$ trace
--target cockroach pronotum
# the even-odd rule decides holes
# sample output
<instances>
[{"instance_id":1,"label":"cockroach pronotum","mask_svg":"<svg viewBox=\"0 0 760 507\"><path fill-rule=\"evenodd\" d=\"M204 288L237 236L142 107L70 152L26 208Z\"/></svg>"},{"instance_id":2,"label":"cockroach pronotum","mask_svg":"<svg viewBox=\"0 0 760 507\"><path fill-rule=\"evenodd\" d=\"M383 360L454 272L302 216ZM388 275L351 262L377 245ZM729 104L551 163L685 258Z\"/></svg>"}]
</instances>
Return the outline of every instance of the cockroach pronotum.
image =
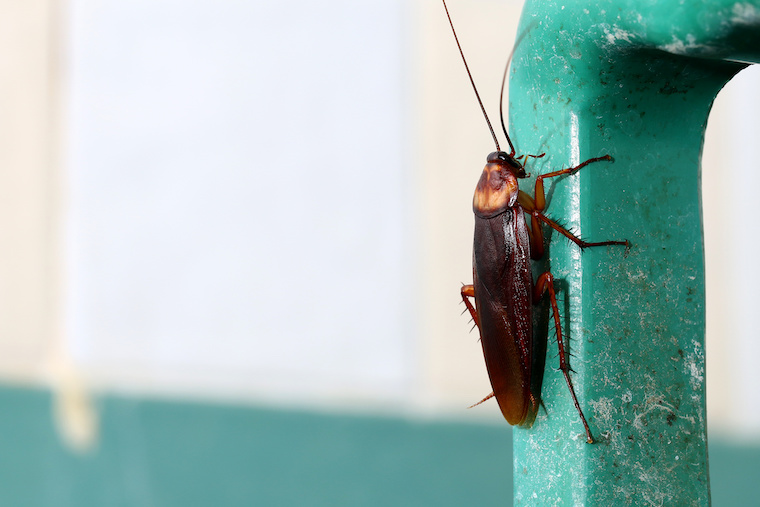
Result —
<instances>
[{"instance_id":1,"label":"cockroach pronotum","mask_svg":"<svg viewBox=\"0 0 760 507\"><path fill-rule=\"evenodd\" d=\"M495 396L503 416L512 425L532 427L540 404L544 357L538 357L537 350L545 354L546 344L538 344L533 335L532 307L548 292L556 332L560 367L585 430L588 444L594 442L590 429L579 403L570 376L552 273L545 272L533 283L530 259L539 260L544 254L543 224L547 225L582 248L610 245L629 246L628 241L586 242L543 214L546 203L543 179L573 174L589 164L613 160L610 155L588 159L577 166L540 175L536 178L534 198L518 188L518 179L527 177L524 166L529 157L540 158L545 154L516 156L515 149L505 127L502 107L500 103L501 125L510 148L510 153L500 150L499 143L476 88L444 0L442 1L468 75L498 151L488 154L487 162L476 188L473 201L475 220L473 263L473 284L461 287L461 296L479 331L487 369L493 392L479 403ZM507 70L506 68L502 84L502 102ZM530 214L530 229L524 214ZM468 299L474 298L475 306Z\"/></svg>"}]
</instances>

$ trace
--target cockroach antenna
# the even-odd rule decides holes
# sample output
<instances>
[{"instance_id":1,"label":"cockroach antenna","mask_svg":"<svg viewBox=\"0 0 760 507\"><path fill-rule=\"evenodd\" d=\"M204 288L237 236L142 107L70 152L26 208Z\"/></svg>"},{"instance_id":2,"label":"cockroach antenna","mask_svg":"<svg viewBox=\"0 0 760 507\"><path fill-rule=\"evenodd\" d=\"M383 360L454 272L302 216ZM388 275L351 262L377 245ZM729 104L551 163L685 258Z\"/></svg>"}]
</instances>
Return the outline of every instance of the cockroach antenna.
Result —
<instances>
[{"instance_id":1,"label":"cockroach antenna","mask_svg":"<svg viewBox=\"0 0 760 507\"><path fill-rule=\"evenodd\" d=\"M505 67L501 86L499 107L500 115L500 119L502 128L505 135L511 151L509 156L515 157L516 152L506 128L505 123L503 111L503 104L504 94L506 79L508 71L517 43L516 43L511 52L509 56Z\"/></svg>"},{"instance_id":2,"label":"cockroach antenna","mask_svg":"<svg viewBox=\"0 0 760 507\"><path fill-rule=\"evenodd\" d=\"M536 22L533 22L522 32L515 42L507 60L504 71L501 85L499 106L501 126L505 135L511 151L510 156L514 157L516 153L515 149L506 128L503 111L503 103L506 79L510 65L516 49L522 40L527 34L529 30ZM527 162L527 157L541 158L543 154L538 156L530 155L526 156L525 162Z\"/></svg>"},{"instance_id":3,"label":"cockroach antenna","mask_svg":"<svg viewBox=\"0 0 760 507\"><path fill-rule=\"evenodd\" d=\"M497 151L501 151L493 128L478 92L464 55L450 16L445 0L442 0L456 42L474 91L483 114L495 143ZM503 104L505 85L509 67L513 57L516 48L521 40L527 32L527 30L519 37L510 53L506 63L501 84L499 108L500 116L500 120L503 132L510 147L510 156L514 158L516 151L506 128L503 111Z\"/></svg>"},{"instance_id":4,"label":"cockroach antenna","mask_svg":"<svg viewBox=\"0 0 760 507\"><path fill-rule=\"evenodd\" d=\"M469 78L481 109L496 146L496 150L500 152L501 151L499 145L495 132L489 119L482 101L477 90L474 80L470 71L460 43L457 36L453 23L446 4L445 0L442 0L455 40L462 58ZM512 144L507 135L507 139L511 148ZM514 156L514 150L512 147L512 153ZM506 75L506 69L505 71L505 77ZM502 126L503 124L503 118L502 120Z\"/></svg>"}]
</instances>

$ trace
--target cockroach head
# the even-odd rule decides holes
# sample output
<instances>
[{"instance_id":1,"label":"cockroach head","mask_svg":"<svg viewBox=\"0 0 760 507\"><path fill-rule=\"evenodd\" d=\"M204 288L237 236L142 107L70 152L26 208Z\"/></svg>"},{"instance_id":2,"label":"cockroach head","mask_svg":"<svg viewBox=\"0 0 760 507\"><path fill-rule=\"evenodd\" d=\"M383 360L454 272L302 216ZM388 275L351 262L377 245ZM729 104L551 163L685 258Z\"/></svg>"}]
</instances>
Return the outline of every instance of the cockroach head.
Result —
<instances>
[{"instance_id":1,"label":"cockroach head","mask_svg":"<svg viewBox=\"0 0 760 507\"><path fill-rule=\"evenodd\" d=\"M478 217L485 218L491 218L503 213L514 206L517 200L519 190L518 181L519 174L524 172L522 165L509 154L499 151L490 154L486 165L477 184L473 200L473 210Z\"/></svg>"},{"instance_id":2,"label":"cockroach head","mask_svg":"<svg viewBox=\"0 0 760 507\"><path fill-rule=\"evenodd\" d=\"M487 163L494 163L505 167L512 171L517 178L526 178L527 175L522 164L511 155L509 153L502 151L497 151L489 154L487 158Z\"/></svg>"}]
</instances>

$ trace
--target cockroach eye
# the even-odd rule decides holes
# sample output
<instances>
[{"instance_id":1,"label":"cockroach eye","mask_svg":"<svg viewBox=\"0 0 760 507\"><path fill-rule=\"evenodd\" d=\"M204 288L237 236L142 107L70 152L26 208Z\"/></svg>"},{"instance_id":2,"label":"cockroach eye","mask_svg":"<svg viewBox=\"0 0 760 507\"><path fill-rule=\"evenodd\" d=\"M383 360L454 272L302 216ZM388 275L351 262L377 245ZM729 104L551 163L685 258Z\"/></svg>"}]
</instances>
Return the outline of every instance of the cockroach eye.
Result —
<instances>
[{"instance_id":1,"label":"cockroach eye","mask_svg":"<svg viewBox=\"0 0 760 507\"><path fill-rule=\"evenodd\" d=\"M501 151L496 151L498 152L493 152L489 154L487 158L487 162L494 162L499 161L506 162L509 160L510 156L505 152Z\"/></svg>"}]
</instances>

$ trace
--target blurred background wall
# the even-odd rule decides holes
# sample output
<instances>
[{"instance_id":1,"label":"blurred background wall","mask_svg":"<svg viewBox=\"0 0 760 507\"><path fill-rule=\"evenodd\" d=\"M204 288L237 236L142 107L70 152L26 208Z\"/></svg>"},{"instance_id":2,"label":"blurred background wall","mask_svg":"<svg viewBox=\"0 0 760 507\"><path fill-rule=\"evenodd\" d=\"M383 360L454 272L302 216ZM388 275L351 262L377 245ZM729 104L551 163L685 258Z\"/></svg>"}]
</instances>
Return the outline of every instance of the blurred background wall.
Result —
<instances>
[{"instance_id":1,"label":"blurred background wall","mask_svg":"<svg viewBox=\"0 0 760 507\"><path fill-rule=\"evenodd\" d=\"M249 481L225 505L276 494L261 461L277 462L278 449L314 473L332 456L335 472L373 462L380 477L388 468L366 457L385 452L399 473L387 479L395 491L418 491L412 478L423 469L464 494L480 487L485 499L509 496L509 433L493 406L463 409L490 392L479 346L460 304L459 287L471 279L471 194L491 144L439 1L208 1L29 0L0 2L0 140L0 375L6 388L0 410L7 414L0 455L28 457L27 468L6 465L20 496L35 491L34 505L85 505L87 490L95 504L111 497L97 489L111 483L114 505L188 505L204 495L171 496L201 473L222 475L204 492L232 491L223 484ZM708 300L708 418L715 440L757 444L760 439L760 377L754 364L760 349L754 317L760 271L748 260L757 240L754 226L760 72L749 68L732 81L717 99L706 139L703 172ZM520 1L449 1L472 72L487 106L495 115L502 65L515 38ZM432 450L452 441L473 443L450 450L459 467L438 471ZM378 500L382 486L357 487L352 499ZM186 472L169 455L206 464ZM451 490L441 498L425 495L423 504L460 499ZM720 453L711 451L713 484Z\"/></svg>"}]
</instances>

